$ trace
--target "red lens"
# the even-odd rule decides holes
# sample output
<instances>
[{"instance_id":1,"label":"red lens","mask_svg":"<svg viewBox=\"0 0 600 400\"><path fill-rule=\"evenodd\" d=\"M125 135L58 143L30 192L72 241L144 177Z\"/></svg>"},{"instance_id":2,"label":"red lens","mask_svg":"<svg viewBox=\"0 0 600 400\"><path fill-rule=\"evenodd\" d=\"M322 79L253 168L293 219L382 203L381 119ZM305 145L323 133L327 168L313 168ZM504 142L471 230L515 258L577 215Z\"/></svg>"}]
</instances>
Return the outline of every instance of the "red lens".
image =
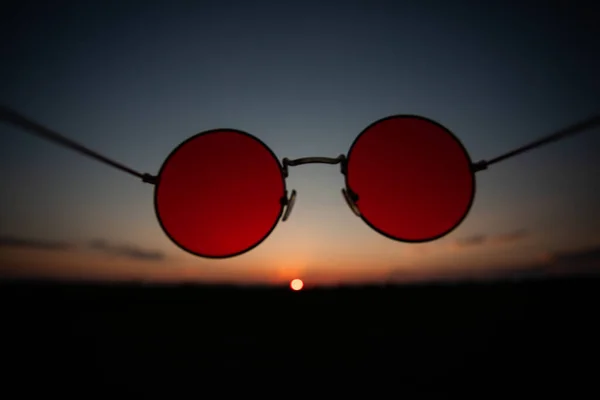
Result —
<instances>
[{"instance_id":1,"label":"red lens","mask_svg":"<svg viewBox=\"0 0 600 400\"><path fill-rule=\"evenodd\" d=\"M155 208L160 224L169 238L184 250L199 256L213 258L223 258L235 256L250 250L262 242L272 231L280 218L283 208L281 201L285 194L285 183L280 164L273 152L257 138L241 131L231 130L215 130L199 134L185 141L170 154L161 168L155 193Z\"/></svg>"},{"instance_id":2,"label":"red lens","mask_svg":"<svg viewBox=\"0 0 600 400\"><path fill-rule=\"evenodd\" d=\"M469 155L459 140L447 129L435 122L419 116L393 116L375 122L365 129L355 140L348 153L346 183L347 187L358 196L356 204L364 221L379 233L396 240L408 242L422 242L437 239L449 233L460 224L467 214L473 202L475 190L475 182Z\"/></svg>"}]
</instances>

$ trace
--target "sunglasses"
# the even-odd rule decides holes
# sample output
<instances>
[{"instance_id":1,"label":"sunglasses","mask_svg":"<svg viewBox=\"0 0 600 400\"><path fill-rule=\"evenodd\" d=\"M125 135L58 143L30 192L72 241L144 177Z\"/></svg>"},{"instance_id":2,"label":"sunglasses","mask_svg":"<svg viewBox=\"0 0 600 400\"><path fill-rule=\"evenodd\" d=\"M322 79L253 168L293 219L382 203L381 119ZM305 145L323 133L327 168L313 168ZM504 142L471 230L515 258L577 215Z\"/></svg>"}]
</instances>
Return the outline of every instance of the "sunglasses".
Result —
<instances>
[{"instance_id":1,"label":"sunglasses","mask_svg":"<svg viewBox=\"0 0 600 400\"><path fill-rule=\"evenodd\" d=\"M280 221L285 221L290 217L297 195L295 190L288 191L286 180L290 167L316 163L338 165L345 181L341 194L352 212L377 233L396 241L408 243L422 243L442 238L457 228L466 218L474 202L476 187L475 174L493 164L540 146L600 125L600 114L488 161L473 162L463 143L447 128L431 119L415 115L394 115L373 122L358 134L346 153L334 158L324 157L310 157L295 159L279 158L263 141L249 133L234 129L218 129L201 132L184 141L167 156L157 175L143 174L96 153L40 125L5 107L0 107L0 119L13 124L131 174L154 186L154 206L157 219L166 236L182 250L203 258L222 259L241 255L255 248L268 238Z\"/></svg>"}]
</instances>

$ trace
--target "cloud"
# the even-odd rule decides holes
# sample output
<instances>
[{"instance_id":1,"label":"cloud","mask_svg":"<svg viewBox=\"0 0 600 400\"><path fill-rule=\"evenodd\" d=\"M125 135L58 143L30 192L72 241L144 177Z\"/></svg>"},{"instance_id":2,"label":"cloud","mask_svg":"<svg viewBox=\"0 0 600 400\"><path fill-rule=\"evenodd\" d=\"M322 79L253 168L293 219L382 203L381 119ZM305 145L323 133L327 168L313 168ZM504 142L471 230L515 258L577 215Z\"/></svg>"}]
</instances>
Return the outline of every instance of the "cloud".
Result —
<instances>
[{"instance_id":1,"label":"cloud","mask_svg":"<svg viewBox=\"0 0 600 400\"><path fill-rule=\"evenodd\" d=\"M541 255L538 262L528 266L517 268L507 266L507 268L496 268L493 276L498 277L517 278L555 278L559 277L600 275L600 246L595 246L563 252L546 252Z\"/></svg>"},{"instance_id":2,"label":"cloud","mask_svg":"<svg viewBox=\"0 0 600 400\"><path fill-rule=\"evenodd\" d=\"M139 260L155 261L164 259L165 255L161 252L142 249L132 245L124 244L116 245L102 239L97 239L89 242L88 247L94 250L102 252L110 255ZM55 241L31 238L6 236L0 237L0 248L15 248L36 250L57 251L66 251L77 250L78 244L62 241Z\"/></svg>"},{"instance_id":3,"label":"cloud","mask_svg":"<svg viewBox=\"0 0 600 400\"><path fill-rule=\"evenodd\" d=\"M559 278L590 276L600 276L600 245L566 252L547 252L540 256L538 260L527 265L510 264L472 267L458 269L454 267L446 267L442 265L419 271L399 268L391 271L388 276L388 282L404 282L419 281L423 282L446 281L458 282L463 281L492 281Z\"/></svg>"},{"instance_id":4,"label":"cloud","mask_svg":"<svg viewBox=\"0 0 600 400\"><path fill-rule=\"evenodd\" d=\"M600 260L600 246L597 246L577 251L565 252L558 252L553 254L551 261L555 263L566 262L582 262L587 263L592 261L595 262Z\"/></svg>"},{"instance_id":5,"label":"cloud","mask_svg":"<svg viewBox=\"0 0 600 400\"><path fill-rule=\"evenodd\" d=\"M94 250L102 252L106 254L123 257L140 260L156 261L162 260L166 257L163 252L142 249L132 245L124 244L118 245L112 244L102 239L96 239L89 242L89 247Z\"/></svg>"},{"instance_id":6,"label":"cloud","mask_svg":"<svg viewBox=\"0 0 600 400\"><path fill-rule=\"evenodd\" d=\"M551 275L570 275L575 274L579 275L598 274L600 273L600 246L596 246L567 252L557 252L548 254L546 263L543 267L544 273Z\"/></svg>"},{"instance_id":7,"label":"cloud","mask_svg":"<svg viewBox=\"0 0 600 400\"><path fill-rule=\"evenodd\" d=\"M32 238L21 238L6 236L0 238L0 247L19 248L24 248L44 250L52 250L61 251L73 249L74 245L70 243L58 241L53 241L36 239Z\"/></svg>"},{"instance_id":8,"label":"cloud","mask_svg":"<svg viewBox=\"0 0 600 400\"><path fill-rule=\"evenodd\" d=\"M530 236L529 232L524 229L519 229L517 230L496 235L495 236L482 234L473 235L468 237L458 239L451 244L452 249L462 249L490 244L505 244L512 243L523 240Z\"/></svg>"},{"instance_id":9,"label":"cloud","mask_svg":"<svg viewBox=\"0 0 600 400\"><path fill-rule=\"evenodd\" d=\"M488 240L488 236L481 234L475 235L463 238L458 239L453 243L453 247L461 248L468 247L479 246L485 244Z\"/></svg>"},{"instance_id":10,"label":"cloud","mask_svg":"<svg viewBox=\"0 0 600 400\"><path fill-rule=\"evenodd\" d=\"M522 240L529 236L529 232L524 229L520 229L507 233L498 235L492 238L493 241L501 244L506 243L510 243Z\"/></svg>"}]
</instances>

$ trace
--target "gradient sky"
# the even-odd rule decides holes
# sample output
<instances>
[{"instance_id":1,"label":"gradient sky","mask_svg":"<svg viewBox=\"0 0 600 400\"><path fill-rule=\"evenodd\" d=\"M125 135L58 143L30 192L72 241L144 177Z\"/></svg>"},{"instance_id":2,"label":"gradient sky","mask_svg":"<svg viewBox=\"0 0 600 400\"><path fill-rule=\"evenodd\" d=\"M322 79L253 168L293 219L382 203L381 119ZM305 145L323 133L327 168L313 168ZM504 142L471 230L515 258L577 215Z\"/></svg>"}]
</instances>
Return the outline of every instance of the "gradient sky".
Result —
<instances>
[{"instance_id":1,"label":"gradient sky","mask_svg":"<svg viewBox=\"0 0 600 400\"><path fill-rule=\"evenodd\" d=\"M4 1L0 15L0 102L102 153L143 172L156 174L167 154L184 139L203 130L226 127L244 130L260 138L280 157L335 156L346 152L355 137L371 122L394 113L420 114L444 124L460 138L475 161L493 157L600 111L600 29L589 10L545 5L530 1L508 5L504 2L448 1L279 2L222 0L213 2L63 1L48 2ZM184 253L164 235L153 213L153 188L126 174L1 123L0 142L0 271L3 275L50 276L97 279L279 281L301 276L310 284L410 277L473 276L538 262L558 252L584 250L600 245L600 133L597 129L498 164L477 176L477 195L471 213L459 228L437 242L415 245L394 242L373 231L350 212L339 192L345 183L338 166L312 165L292 168L286 184L299 192L290 220L279 224L270 237L252 252L227 260L206 260Z\"/></svg>"}]
</instances>

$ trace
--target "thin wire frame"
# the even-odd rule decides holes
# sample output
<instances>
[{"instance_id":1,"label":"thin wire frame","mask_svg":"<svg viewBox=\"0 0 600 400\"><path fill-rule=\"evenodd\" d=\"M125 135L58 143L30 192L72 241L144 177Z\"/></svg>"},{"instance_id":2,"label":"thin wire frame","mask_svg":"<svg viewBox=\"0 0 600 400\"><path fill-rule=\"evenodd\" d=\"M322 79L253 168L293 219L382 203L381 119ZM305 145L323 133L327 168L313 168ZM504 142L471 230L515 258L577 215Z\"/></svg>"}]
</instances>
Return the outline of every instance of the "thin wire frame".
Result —
<instances>
[{"instance_id":1,"label":"thin wire frame","mask_svg":"<svg viewBox=\"0 0 600 400\"><path fill-rule=\"evenodd\" d=\"M106 164L138 178L143 182L157 186L159 182L159 176L148 173L143 173L107 157L82 145L55 131L46 127L10 108L0 104L0 121L19 127L23 130ZM345 176L346 188L341 190L351 210L357 215L361 214L356 205L356 195L348 186L348 180L346 172L347 156L341 155L336 158L320 157L309 157L293 160L284 158L281 163L269 147L257 138L245 132L232 129L228 131L237 131L254 139L270 152L271 157L275 159L280 171L283 185L283 195L280 201L278 216L267 234L259 241L252 246L235 254L222 257L206 257L210 258L229 258L248 252L264 241L272 232L280 219L285 220L289 215L296 195L294 190L289 201L286 187L287 167L312 163L341 164L341 171ZM493 165L516 156L591 129L600 127L600 114L596 113L585 119L505 153L488 160L483 159L475 163L471 163L471 174L486 170ZM448 234L461 224L466 217L473 203L475 195L475 181L473 177L473 186L472 197L467 212L454 228L437 237L437 239ZM458 138L447 129L443 127L462 148L468 158L468 153ZM389 237L385 232L381 232L366 220L362 218L368 226L384 236ZM178 148L188 141L204 133L218 131L213 129L194 136L181 143ZM348 154L349 158L360 134L350 148ZM190 251L180 246L167 234L174 243L183 250ZM399 116L390 116L375 122L371 125L386 119ZM412 115L416 117L436 123L426 118ZM155 189L155 211L156 209L156 187ZM178 149L176 148L171 153L167 159ZM190 252L201 257L207 256ZM288 208L283 215L284 207ZM157 216L160 225L162 220ZM391 240L399 240L391 236ZM160 170L164 168L164 162Z\"/></svg>"},{"instance_id":2,"label":"thin wire frame","mask_svg":"<svg viewBox=\"0 0 600 400\"><path fill-rule=\"evenodd\" d=\"M167 237L178 247L182 250L199 257L211 259L223 259L235 257L251 251L262 243L269 237L276 227L284 212L284 208L287 204L287 192L286 181L283 174L283 167L276 155L265 143L255 136L243 131L235 129L215 129L204 131L192 136L179 144L176 148L171 151L162 164L156 179L154 193L154 208L155 214L161 228ZM215 135L224 132L228 132L235 133L250 139L266 150L278 168L283 190L279 203L279 210L269 229L257 240L250 245L238 251L222 255L215 255L194 251L181 244L172 234L166 226L159 210L159 192L161 189L161 177L172 158L177 155L179 151L192 142L208 135ZM244 202L244 197L239 200Z\"/></svg>"}]
</instances>

